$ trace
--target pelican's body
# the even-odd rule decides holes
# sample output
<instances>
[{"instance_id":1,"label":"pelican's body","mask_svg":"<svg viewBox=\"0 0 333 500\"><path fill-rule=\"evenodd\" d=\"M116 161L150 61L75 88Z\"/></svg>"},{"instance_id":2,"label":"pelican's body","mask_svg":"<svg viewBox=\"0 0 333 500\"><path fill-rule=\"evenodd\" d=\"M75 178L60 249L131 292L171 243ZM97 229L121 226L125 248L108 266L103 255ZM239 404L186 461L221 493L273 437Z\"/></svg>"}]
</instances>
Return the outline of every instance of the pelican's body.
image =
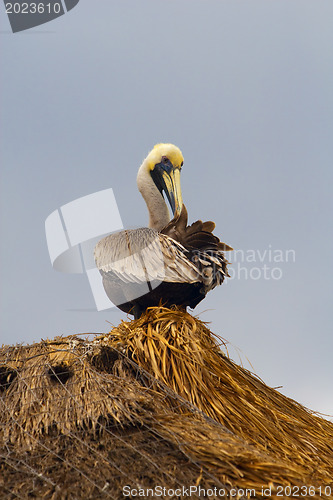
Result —
<instances>
[{"instance_id":1,"label":"pelican's body","mask_svg":"<svg viewBox=\"0 0 333 500\"><path fill-rule=\"evenodd\" d=\"M194 308L205 296L207 292L222 283L227 273L227 262L222 251L231 249L212 234L214 223L198 221L191 226L187 226L187 211L182 202L179 177L183 159L180 150L171 144L158 144L150 153L140 167L137 178L138 187L146 202L149 214L149 227L132 230L126 230L103 238L95 247L95 258L96 264L103 278L103 285L110 300L122 310L132 314L137 318L148 307L162 304L168 307L174 305ZM175 217L171 221L169 212L161 191L165 191Z\"/></svg>"}]
</instances>

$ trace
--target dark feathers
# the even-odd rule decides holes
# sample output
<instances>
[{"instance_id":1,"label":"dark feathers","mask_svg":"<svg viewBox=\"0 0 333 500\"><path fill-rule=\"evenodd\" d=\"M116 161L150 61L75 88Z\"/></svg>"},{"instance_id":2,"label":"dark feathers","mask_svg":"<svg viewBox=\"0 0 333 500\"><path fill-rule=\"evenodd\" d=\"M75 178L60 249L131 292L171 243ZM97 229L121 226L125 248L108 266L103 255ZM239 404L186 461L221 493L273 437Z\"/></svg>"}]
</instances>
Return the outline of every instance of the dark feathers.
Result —
<instances>
[{"instance_id":1,"label":"dark feathers","mask_svg":"<svg viewBox=\"0 0 333 500\"><path fill-rule=\"evenodd\" d=\"M230 246L220 241L219 238L211 233L215 228L215 223L211 221L202 222L200 219L189 226L187 225L188 217L187 211L184 203L180 214L175 216L162 230L161 233L170 237L182 244L187 250L214 251L229 251L233 249Z\"/></svg>"}]
</instances>

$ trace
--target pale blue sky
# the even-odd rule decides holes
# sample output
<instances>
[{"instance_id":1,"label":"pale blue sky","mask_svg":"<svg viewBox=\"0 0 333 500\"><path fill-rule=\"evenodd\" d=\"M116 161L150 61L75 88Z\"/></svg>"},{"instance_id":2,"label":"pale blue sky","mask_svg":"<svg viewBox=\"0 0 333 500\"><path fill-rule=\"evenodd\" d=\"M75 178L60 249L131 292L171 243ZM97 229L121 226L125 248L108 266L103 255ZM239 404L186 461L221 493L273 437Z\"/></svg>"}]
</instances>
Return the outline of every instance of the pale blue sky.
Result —
<instances>
[{"instance_id":1,"label":"pale blue sky","mask_svg":"<svg viewBox=\"0 0 333 500\"><path fill-rule=\"evenodd\" d=\"M112 186L125 228L147 225L147 211L136 186L136 173L141 161L156 142L173 142L182 149L185 159L182 175L183 196L191 222L199 218L216 221L216 234L236 249L260 251L295 250L295 262L274 263L269 260L239 263L250 273L253 267L280 267L282 279L245 279L245 273L211 293L194 311L205 321L210 321L211 330L231 342L230 355L239 362L236 347L246 368L250 360L254 371L270 386L283 386L282 392L315 410L333 414L332 377L332 230L333 4L331 0L227 1L170 0L110 1L82 1L70 12L45 26L13 35L2 7L1 16L2 121L1 244L1 341L5 343L28 342L81 332L106 332L126 316L118 310L96 313L86 275L61 274L51 269L43 225L49 214L67 202ZM237 275L238 261L232 265Z\"/></svg>"}]
</instances>

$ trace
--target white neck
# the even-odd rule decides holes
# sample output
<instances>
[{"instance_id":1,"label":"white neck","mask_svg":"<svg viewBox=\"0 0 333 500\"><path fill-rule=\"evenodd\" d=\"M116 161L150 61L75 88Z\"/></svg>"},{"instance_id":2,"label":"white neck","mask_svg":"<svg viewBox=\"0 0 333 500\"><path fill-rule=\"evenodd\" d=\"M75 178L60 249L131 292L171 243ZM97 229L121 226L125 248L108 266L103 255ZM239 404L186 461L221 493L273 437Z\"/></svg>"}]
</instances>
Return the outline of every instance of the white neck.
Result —
<instances>
[{"instance_id":1,"label":"white neck","mask_svg":"<svg viewBox=\"0 0 333 500\"><path fill-rule=\"evenodd\" d=\"M162 195L156 186L151 177L146 159L142 164L138 172L137 181L138 188L146 203L149 214L149 227L159 231L169 223L170 219L170 213Z\"/></svg>"}]
</instances>

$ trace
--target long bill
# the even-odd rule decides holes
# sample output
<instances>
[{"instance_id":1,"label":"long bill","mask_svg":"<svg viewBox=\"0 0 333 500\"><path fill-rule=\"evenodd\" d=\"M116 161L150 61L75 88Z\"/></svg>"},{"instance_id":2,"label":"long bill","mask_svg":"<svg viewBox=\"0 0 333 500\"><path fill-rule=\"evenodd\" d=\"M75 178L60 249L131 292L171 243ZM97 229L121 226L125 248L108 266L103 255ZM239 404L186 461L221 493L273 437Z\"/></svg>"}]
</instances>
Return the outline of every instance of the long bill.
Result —
<instances>
[{"instance_id":1,"label":"long bill","mask_svg":"<svg viewBox=\"0 0 333 500\"><path fill-rule=\"evenodd\" d=\"M169 173L165 171L163 172L164 190L169 202L174 216L180 214L182 207L183 203L181 190L180 179L180 169L176 167L172 169Z\"/></svg>"}]
</instances>

